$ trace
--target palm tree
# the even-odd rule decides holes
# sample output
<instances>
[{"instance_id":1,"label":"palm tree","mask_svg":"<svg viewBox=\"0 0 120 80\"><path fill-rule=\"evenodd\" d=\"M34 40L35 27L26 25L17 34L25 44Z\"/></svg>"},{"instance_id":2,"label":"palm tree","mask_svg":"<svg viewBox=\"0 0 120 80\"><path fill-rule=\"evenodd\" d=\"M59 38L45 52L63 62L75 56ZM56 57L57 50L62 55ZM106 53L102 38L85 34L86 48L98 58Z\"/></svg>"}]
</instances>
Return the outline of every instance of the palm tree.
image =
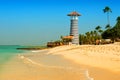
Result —
<instances>
[{"instance_id":1,"label":"palm tree","mask_svg":"<svg viewBox=\"0 0 120 80\"><path fill-rule=\"evenodd\" d=\"M114 33L117 39L118 37L120 40L120 16L118 16L116 20L117 22L113 29L114 31Z\"/></svg>"},{"instance_id":2,"label":"palm tree","mask_svg":"<svg viewBox=\"0 0 120 80\"><path fill-rule=\"evenodd\" d=\"M118 21L116 22L120 21L120 16L118 16L116 20Z\"/></svg>"},{"instance_id":3,"label":"palm tree","mask_svg":"<svg viewBox=\"0 0 120 80\"><path fill-rule=\"evenodd\" d=\"M102 31L100 26L97 26L95 29L97 34L95 36L96 39L101 39L101 35L103 31L103 29Z\"/></svg>"},{"instance_id":4,"label":"palm tree","mask_svg":"<svg viewBox=\"0 0 120 80\"><path fill-rule=\"evenodd\" d=\"M98 35L96 30L94 30L94 36L96 37Z\"/></svg>"},{"instance_id":5,"label":"palm tree","mask_svg":"<svg viewBox=\"0 0 120 80\"><path fill-rule=\"evenodd\" d=\"M99 26L98 25L95 29L99 35L99 31L101 31L101 27Z\"/></svg>"},{"instance_id":6,"label":"palm tree","mask_svg":"<svg viewBox=\"0 0 120 80\"><path fill-rule=\"evenodd\" d=\"M100 35L99 36L100 39L102 39L102 36L103 30L99 29L101 30L98 31Z\"/></svg>"},{"instance_id":7,"label":"palm tree","mask_svg":"<svg viewBox=\"0 0 120 80\"><path fill-rule=\"evenodd\" d=\"M84 34L80 34L79 37L79 41L81 45L84 44L85 40L85 35Z\"/></svg>"},{"instance_id":8,"label":"palm tree","mask_svg":"<svg viewBox=\"0 0 120 80\"><path fill-rule=\"evenodd\" d=\"M87 38L87 42L89 45L90 41L90 32L87 32L85 33Z\"/></svg>"},{"instance_id":9,"label":"palm tree","mask_svg":"<svg viewBox=\"0 0 120 80\"><path fill-rule=\"evenodd\" d=\"M108 25L110 25L109 16L109 12L113 12L112 11L107 5L103 10L104 13L107 13L107 17Z\"/></svg>"},{"instance_id":10,"label":"palm tree","mask_svg":"<svg viewBox=\"0 0 120 80\"><path fill-rule=\"evenodd\" d=\"M105 29L111 29L111 27L108 23L108 25L106 25Z\"/></svg>"},{"instance_id":11,"label":"palm tree","mask_svg":"<svg viewBox=\"0 0 120 80\"><path fill-rule=\"evenodd\" d=\"M98 31L102 28L99 26L98 26L94 29Z\"/></svg>"},{"instance_id":12,"label":"palm tree","mask_svg":"<svg viewBox=\"0 0 120 80\"><path fill-rule=\"evenodd\" d=\"M104 31L102 30L97 31L100 33L101 33Z\"/></svg>"},{"instance_id":13,"label":"palm tree","mask_svg":"<svg viewBox=\"0 0 120 80\"><path fill-rule=\"evenodd\" d=\"M90 32L91 36L91 40L92 44L93 44L95 40L95 36L94 31L92 31Z\"/></svg>"}]
</instances>

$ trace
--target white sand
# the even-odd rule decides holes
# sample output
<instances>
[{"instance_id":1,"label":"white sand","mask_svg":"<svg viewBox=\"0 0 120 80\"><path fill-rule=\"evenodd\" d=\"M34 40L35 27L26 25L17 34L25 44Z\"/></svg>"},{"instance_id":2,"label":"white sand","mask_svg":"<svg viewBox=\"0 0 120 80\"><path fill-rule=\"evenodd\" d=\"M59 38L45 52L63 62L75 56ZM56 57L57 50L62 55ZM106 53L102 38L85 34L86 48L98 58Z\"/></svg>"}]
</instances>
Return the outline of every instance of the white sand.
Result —
<instances>
[{"instance_id":1,"label":"white sand","mask_svg":"<svg viewBox=\"0 0 120 80\"><path fill-rule=\"evenodd\" d=\"M61 46L46 50L44 54L40 54L45 51L44 50L36 51L32 51L35 53L23 54L22 54L12 59L7 63L4 66L3 71L4 72L0 73L0 80L68 80L88 80L90 78L89 80L93 80L91 79L93 78L95 80L120 80L120 45L116 44L111 44L113 45L75 45ZM85 72L81 72L81 69L85 69L82 71L86 70L86 72L85 75L83 74ZM61 58L62 57L64 58Z\"/></svg>"},{"instance_id":2,"label":"white sand","mask_svg":"<svg viewBox=\"0 0 120 80\"><path fill-rule=\"evenodd\" d=\"M100 68L107 69L111 71L118 72L120 71L120 45L82 45L78 46L72 45L68 45L70 46L62 46L51 49L47 54L58 55L63 55L64 57L65 58L66 58L79 64L82 64L86 65Z\"/></svg>"}]
</instances>

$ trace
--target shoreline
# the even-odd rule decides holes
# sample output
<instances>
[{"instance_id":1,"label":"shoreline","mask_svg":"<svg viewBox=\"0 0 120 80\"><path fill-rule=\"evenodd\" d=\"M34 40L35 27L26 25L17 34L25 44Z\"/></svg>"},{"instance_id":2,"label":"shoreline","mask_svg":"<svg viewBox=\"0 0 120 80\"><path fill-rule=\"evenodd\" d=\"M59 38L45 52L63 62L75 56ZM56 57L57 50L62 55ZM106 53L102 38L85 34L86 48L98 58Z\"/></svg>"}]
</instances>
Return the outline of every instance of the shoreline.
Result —
<instances>
[{"instance_id":1,"label":"shoreline","mask_svg":"<svg viewBox=\"0 0 120 80\"><path fill-rule=\"evenodd\" d=\"M40 54L38 52L34 54L33 53L23 54L17 55L16 57L12 58L9 62L5 64L4 72L0 75L0 79L5 80L9 78L9 79L16 80L45 80L43 79L50 80L67 80L65 79L74 80L79 80L80 78L84 80L86 80L86 78L90 78L89 75L88 71L80 68L80 69L75 65L77 64L72 63L69 61L63 58L62 56L58 55L59 56L44 54ZM54 63L56 64L51 64L49 65L45 63L46 64L42 64L45 62L43 61L37 62L35 58L36 58L37 55L38 57L38 54L40 58L40 55L42 55L43 59L46 59L45 57L47 57L47 62L48 61L50 60L48 58L57 60L58 61ZM37 76L33 74L38 74ZM73 76L72 78L69 76ZM24 77L25 75L26 77L26 78ZM58 64L59 61L59 66ZM16 73L18 74L13 74ZM14 68L15 66L15 70ZM64 73L64 77L63 75ZM51 56L53 57L50 57ZM24 72L26 73L23 73ZM47 76L44 76L45 75Z\"/></svg>"},{"instance_id":2,"label":"shoreline","mask_svg":"<svg viewBox=\"0 0 120 80\"><path fill-rule=\"evenodd\" d=\"M68 45L66 46L61 46L49 49L41 50L34 50L30 53L21 54L17 56L16 57L15 59L11 59L11 62L10 60L6 66L5 64L5 70L3 74L2 75L3 78L2 79L0 75L0 79L5 80L6 75L7 76L12 78L10 79L16 80L14 79L21 80L34 80L33 78L35 78L35 80L43 80L46 78L46 80L66 80L66 79L73 80L78 80L84 76L81 74L81 69L85 71L83 73L87 72L86 73L87 77L88 77L92 80L119 80L120 78L120 60L119 62L120 56L119 57L120 51L120 45L78 45ZM22 77L26 75L27 76L26 78ZM75 77L71 78L72 74ZM14 69L14 67L16 67L15 71L13 71ZM65 74L65 76L61 76L64 74ZM13 75L9 75L12 73ZM37 76L35 75L33 74L37 74ZM17 73L17 74L13 74L15 73ZM11 70L8 69L10 68ZM30 74L31 76L29 76ZM31 78L29 77L33 77ZM23 73L24 72L26 73ZM50 73L52 74L49 74ZM58 78L59 76L59 79Z\"/></svg>"}]
</instances>

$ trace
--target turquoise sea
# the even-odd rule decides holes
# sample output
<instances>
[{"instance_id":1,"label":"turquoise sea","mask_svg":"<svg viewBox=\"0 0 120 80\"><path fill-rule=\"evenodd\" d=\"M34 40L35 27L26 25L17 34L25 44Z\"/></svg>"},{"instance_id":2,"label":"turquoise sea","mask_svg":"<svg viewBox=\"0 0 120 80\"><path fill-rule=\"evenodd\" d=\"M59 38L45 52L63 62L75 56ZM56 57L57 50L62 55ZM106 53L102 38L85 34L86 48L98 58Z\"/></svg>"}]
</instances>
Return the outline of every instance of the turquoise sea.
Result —
<instances>
[{"instance_id":1,"label":"turquoise sea","mask_svg":"<svg viewBox=\"0 0 120 80\"><path fill-rule=\"evenodd\" d=\"M15 48L21 48L22 46L22 48L26 46L13 45L0 45L0 66L8 61L14 56L17 54L21 54L25 52L24 50L18 50Z\"/></svg>"}]
</instances>

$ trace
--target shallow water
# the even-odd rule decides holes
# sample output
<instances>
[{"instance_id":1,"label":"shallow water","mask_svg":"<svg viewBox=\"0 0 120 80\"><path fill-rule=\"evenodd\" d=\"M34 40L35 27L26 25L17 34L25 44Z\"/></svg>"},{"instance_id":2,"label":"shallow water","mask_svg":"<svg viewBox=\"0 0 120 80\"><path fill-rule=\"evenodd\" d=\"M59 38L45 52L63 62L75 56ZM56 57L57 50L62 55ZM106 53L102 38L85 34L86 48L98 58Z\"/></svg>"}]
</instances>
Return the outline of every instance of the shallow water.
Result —
<instances>
[{"instance_id":1,"label":"shallow water","mask_svg":"<svg viewBox=\"0 0 120 80\"><path fill-rule=\"evenodd\" d=\"M16 48L24 47L25 46L12 45L0 45L0 72L1 70L3 65L7 62L13 57L18 54L23 54L21 53L27 52L22 50L17 50Z\"/></svg>"},{"instance_id":2,"label":"shallow water","mask_svg":"<svg viewBox=\"0 0 120 80\"><path fill-rule=\"evenodd\" d=\"M41 55L38 51L38 53L22 54L21 54L6 64L4 66L3 72L1 73L0 80L5 80L9 79L14 80L93 80L91 79L87 79L89 78L89 74L87 70L85 69L80 68L82 67L75 65L77 64L71 63L71 62L64 59L60 56L56 55L47 55L43 53L45 52L41 52Z\"/></svg>"}]
</instances>

